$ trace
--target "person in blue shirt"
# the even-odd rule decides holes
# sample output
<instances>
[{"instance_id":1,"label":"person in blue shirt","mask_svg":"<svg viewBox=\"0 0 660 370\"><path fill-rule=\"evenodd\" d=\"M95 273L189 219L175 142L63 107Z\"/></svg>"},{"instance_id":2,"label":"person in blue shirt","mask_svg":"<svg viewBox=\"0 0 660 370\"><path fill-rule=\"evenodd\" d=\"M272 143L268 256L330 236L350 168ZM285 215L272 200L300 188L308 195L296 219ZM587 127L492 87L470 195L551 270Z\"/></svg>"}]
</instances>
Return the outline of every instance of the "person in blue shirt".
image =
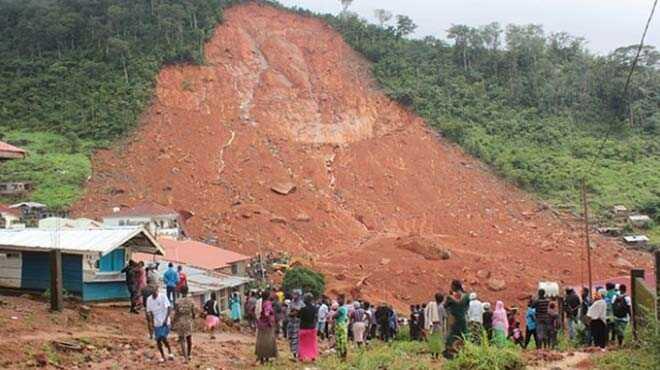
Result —
<instances>
[{"instance_id":1,"label":"person in blue shirt","mask_svg":"<svg viewBox=\"0 0 660 370\"><path fill-rule=\"evenodd\" d=\"M526 321L526 332L524 344L523 348L527 348L532 337L533 336L535 343L536 347L540 348L537 335L536 326L536 311L534 307L533 308L534 302L530 299L528 306L525 319Z\"/></svg>"},{"instance_id":2,"label":"person in blue shirt","mask_svg":"<svg viewBox=\"0 0 660 370\"><path fill-rule=\"evenodd\" d=\"M166 286L167 297L173 306L176 300L176 287L179 282L179 276L178 272L174 268L173 263L169 263L167 271L164 274L163 279Z\"/></svg>"}]
</instances>

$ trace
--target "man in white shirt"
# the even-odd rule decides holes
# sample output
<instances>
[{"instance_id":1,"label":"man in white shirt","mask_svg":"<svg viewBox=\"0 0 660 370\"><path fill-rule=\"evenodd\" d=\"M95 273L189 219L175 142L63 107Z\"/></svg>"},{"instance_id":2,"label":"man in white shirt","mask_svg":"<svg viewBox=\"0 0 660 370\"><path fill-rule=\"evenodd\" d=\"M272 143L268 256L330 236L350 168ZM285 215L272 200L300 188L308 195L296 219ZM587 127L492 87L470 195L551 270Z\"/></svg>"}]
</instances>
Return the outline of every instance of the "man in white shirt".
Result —
<instances>
[{"instance_id":1,"label":"man in white shirt","mask_svg":"<svg viewBox=\"0 0 660 370\"><path fill-rule=\"evenodd\" d=\"M318 334L320 338L325 339L326 335L326 323L329 310L329 309L325 301L326 300L322 300L318 310Z\"/></svg>"},{"instance_id":2,"label":"man in white shirt","mask_svg":"<svg viewBox=\"0 0 660 370\"><path fill-rule=\"evenodd\" d=\"M483 303L477 299L477 294L473 292L469 295L470 301L467 314L468 322L469 333L473 343L479 343L482 335L483 325Z\"/></svg>"},{"instance_id":3,"label":"man in white shirt","mask_svg":"<svg viewBox=\"0 0 660 370\"><path fill-rule=\"evenodd\" d=\"M171 360L175 359L167 339L170 329L170 318L172 310L170 302L167 297L156 290L152 295L147 298L146 311L150 321L153 322L154 334L161 357L161 363L166 360L163 348L163 343L168 351L168 358Z\"/></svg>"}]
</instances>

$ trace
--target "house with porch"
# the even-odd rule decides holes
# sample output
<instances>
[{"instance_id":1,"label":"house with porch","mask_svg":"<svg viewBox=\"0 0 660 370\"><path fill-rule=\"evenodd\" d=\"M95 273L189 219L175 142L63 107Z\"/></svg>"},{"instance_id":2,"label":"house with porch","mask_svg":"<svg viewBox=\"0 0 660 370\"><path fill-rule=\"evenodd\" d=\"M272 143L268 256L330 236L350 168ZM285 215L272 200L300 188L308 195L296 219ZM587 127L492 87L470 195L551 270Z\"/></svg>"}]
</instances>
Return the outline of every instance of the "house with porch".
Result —
<instances>
[{"instance_id":1,"label":"house with porch","mask_svg":"<svg viewBox=\"0 0 660 370\"><path fill-rule=\"evenodd\" d=\"M185 236L184 224L185 220L181 213L170 208L159 204L146 202L130 208L115 208L112 213L102 217L102 221L105 226L111 227L134 226L142 226L153 235L157 237L168 237L177 238Z\"/></svg>"},{"instance_id":2,"label":"house with porch","mask_svg":"<svg viewBox=\"0 0 660 370\"><path fill-rule=\"evenodd\" d=\"M110 300L127 299L129 295L125 283L125 275L121 271L134 253L140 253L154 255L163 255L164 251L156 239L141 227L128 228L76 229L0 229L0 287L36 292L46 291L50 286L50 270L49 255L51 250L58 249L62 252L63 285L67 294L79 297L85 302Z\"/></svg>"}]
</instances>

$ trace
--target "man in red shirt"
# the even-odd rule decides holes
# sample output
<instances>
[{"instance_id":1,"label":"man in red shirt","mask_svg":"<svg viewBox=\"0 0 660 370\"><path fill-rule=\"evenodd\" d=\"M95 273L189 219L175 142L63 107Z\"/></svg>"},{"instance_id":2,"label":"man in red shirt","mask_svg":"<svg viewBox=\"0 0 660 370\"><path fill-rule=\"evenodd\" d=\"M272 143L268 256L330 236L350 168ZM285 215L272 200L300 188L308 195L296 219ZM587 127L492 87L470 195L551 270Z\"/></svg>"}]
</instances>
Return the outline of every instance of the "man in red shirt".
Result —
<instances>
[{"instance_id":1,"label":"man in red shirt","mask_svg":"<svg viewBox=\"0 0 660 370\"><path fill-rule=\"evenodd\" d=\"M183 271L183 269L181 265L177 266L177 271L179 276L179 280L176 286L176 291L177 297L181 295L181 291L184 286L187 287L187 276Z\"/></svg>"}]
</instances>

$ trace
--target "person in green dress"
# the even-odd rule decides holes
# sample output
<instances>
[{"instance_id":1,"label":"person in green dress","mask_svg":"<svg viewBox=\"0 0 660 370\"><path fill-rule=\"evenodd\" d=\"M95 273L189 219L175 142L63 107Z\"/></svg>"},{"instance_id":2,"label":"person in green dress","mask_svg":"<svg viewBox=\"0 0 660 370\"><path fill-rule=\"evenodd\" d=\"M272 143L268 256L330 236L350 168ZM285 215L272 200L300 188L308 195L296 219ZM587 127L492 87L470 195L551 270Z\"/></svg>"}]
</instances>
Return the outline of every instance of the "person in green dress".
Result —
<instances>
[{"instance_id":1,"label":"person in green dress","mask_svg":"<svg viewBox=\"0 0 660 370\"><path fill-rule=\"evenodd\" d=\"M347 358L348 342L348 310L345 304L344 297L340 296L338 299L338 308L334 319L335 321L334 328L335 326L335 348L339 356L343 359Z\"/></svg>"},{"instance_id":2,"label":"person in green dress","mask_svg":"<svg viewBox=\"0 0 660 370\"><path fill-rule=\"evenodd\" d=\"M449 331L446 340L445 350L443 354L446 358L452 358L457 351L457 347L462 341L463 337L467 334L468 330L466 318L466 314L469 307L469 295L464 292L462 284L460 280L453 280L451 284L450 294L446 297L445 306L449 315L450 323Z\"/></svg>"}]
</instances>

